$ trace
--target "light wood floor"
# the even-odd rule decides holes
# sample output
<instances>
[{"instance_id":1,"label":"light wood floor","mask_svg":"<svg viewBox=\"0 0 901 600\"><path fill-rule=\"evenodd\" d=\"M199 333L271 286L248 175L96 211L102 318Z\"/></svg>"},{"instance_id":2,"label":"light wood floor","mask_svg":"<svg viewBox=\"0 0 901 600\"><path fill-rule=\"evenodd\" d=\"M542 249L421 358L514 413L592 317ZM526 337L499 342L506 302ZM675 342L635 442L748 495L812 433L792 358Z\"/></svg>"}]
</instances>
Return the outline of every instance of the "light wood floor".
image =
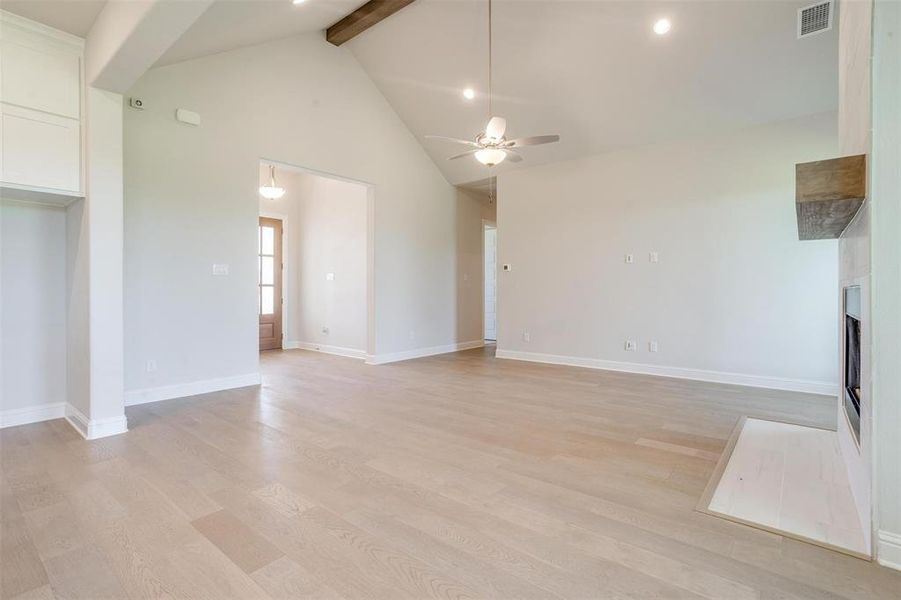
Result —
<instances>
[{"instance_id":1,"label":"light wood floor","mask_svg":"<svg viewBox=\"0 0 901 600\"><path fill-rule=\"evenodd\" d=\"M62 420L1 431L2 598L324 598L656 598L769 599L899 598L901 574L848 556L693 511L734 424L742 414L831 426L835 404L825 397L496 360L484 350L374 367L354 360L298 351L265 354L263 386L129 408L129 434L86 443Z\"/></svg>"}]
</instances>

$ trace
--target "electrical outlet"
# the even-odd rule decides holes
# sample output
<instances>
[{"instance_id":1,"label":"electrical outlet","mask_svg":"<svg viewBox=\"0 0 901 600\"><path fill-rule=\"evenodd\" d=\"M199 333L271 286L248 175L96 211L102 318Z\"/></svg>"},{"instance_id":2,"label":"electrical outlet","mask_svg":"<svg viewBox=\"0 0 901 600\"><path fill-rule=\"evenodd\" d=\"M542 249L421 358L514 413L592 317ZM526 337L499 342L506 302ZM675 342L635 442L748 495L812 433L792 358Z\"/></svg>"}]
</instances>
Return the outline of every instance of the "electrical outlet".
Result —
<instances>
[{"instance_id":1,"label":"electrical outlet","mask_svg":"<svg viewBox=\"0 0 901 600\"><path fill-rule=\"evenodd\" d=\"M634 263L634 255L632 254L626 254L624 258L624 262L627 264L631 264Z\"/></svg>"},{"instance_id":2,"label":"electrical outlet","mask_svg":"<svg viewBox=\"0 0 901 600\"><path fill-rule=\"evenodd\" d=\"M331 272L330 272L326 274L326 280L329 281L334 281L335 279L335 273Z\"/></svg>"},{"instance_id":3,"label":"electrical outlet","mask_svg":"<svg viewBox=\"0 0 901 600\"><path fill-rule=\"evenodd\" d=\"M153 372L157 371L157 364L155 360L154 359L150 359L146 361L146 372Z\"/></svg>"},{"instance_id":4,"label":"electrical outlet","mask_svg":"<svg viewBox=\"0 0 901 600\"><path fill-rule=\"evenodd\" d=\"M635 341L631 340L626 340L625 342L625 346L624 346L626 351L636 351L637 347Z\"/></svg>"},{"instance_id":5,"label":"electrical outlet","mask_svg":"<svg viewBox=\"0 0 901 600\"><path fill-rule=\"evenodd\" d=\"M649 254L649 262L652 263L658 263L659 261L659 257L658 252L652 250Z\"/></svg>"},{"instance_id":6,"label":"electrical outlet","mask_svg":"<svg viewBox=\"0 0 901 600\"><path fill-rule=\"evenodd\" d=\"M531 340L530 333L526 331L522 333L522 337L523 341L528 343Z\"/></svg>"},{"instance_id":7,"label":"electrical outlet","mask_svg":"<svg viewBox=\"0 0 901 600\"><path fill-rule=\"evenodd\" d=\"M650 341L648 345L650 353L651 352L658 352L658 342L656 341Z\"/></svg>"}]
</instances>

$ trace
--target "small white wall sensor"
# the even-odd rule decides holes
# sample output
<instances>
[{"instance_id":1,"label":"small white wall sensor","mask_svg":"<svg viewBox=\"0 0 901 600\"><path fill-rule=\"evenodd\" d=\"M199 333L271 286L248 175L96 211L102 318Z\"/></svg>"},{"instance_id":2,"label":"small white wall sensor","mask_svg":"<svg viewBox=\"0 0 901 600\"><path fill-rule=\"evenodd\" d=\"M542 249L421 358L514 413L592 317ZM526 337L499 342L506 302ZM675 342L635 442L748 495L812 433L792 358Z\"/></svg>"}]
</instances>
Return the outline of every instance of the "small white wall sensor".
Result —
<instances>
[{"instance_id":1,"label":"small white wall sensor","mask_svg":"<svg viewBox=\"0 0 901 600\"><path fill-rule=\"evenodd\" d=\"M183 123L195 126L199 125L201 121L200 116L198 113L184 109L176 109L176 120Z\"/></svg>"}]
</instances>

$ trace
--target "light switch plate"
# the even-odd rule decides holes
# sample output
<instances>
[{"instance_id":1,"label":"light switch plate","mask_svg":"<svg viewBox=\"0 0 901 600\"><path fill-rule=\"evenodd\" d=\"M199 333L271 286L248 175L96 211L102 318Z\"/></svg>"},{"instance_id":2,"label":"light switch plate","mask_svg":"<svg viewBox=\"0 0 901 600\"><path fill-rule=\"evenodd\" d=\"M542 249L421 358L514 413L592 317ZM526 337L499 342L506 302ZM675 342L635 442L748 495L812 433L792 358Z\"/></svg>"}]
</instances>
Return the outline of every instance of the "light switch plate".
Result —
<instances>
[{"instance_id":1,"label":"light switch plate","mask_svg":"<svg viewBox=\"0 0 901 600\"><path fill-rule=\"evenodd\" d=\"M334 281L335 279L335 273L331 272L326 274L326 280L329 281Z\"/></svg>"},{"instance_id":2,"label":"light switch plate","mask_svg":"<svg viewBox=\"0 0 901 600\"><path fill-rule=\"evenodd\" d=\"M636 349L636 342L632 340L627 340L625 343L624 347L626 351L635 351Z\"/></svg>"},{"instance_id":3,"label":"light switch plate","mask_svg":"<svg viewBox=\"0 0 901 600\"><path fill-rule=\"evenodd\" d=\"M631 264L634 263L634 255L632 254L626 254L624 258L624 262L627 264Z\"/></svg>"},{"instance_id":4,"label":"light switch plate","mask_svg":"<svg viewBox=\"0 0 901 600\"><path fill-rule=\"evenodd\" d=\"M652 263L658 263L659 261L659 256L657 252L653 251L649 253L649 262Z\"/></svg>"},{"instance_id":5,"label":"light switch plate","mask_svg":"<svg viewBox=\"0 0 901 600\"><path fill-rule=\"evenodd\" d=\"M508 264L503 264L502 269L507 272L512 271L512 264L506 263Z\"/></svg>"}]
</instances>

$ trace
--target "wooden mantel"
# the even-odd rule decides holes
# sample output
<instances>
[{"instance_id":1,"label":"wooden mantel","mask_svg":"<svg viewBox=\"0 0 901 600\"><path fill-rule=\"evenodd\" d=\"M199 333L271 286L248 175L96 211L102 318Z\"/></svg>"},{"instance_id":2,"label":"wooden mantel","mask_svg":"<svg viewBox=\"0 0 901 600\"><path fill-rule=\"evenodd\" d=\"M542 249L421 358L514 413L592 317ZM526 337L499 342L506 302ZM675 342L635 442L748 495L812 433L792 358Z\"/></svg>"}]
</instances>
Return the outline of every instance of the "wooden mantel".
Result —
<instances>
[{"instance_id":1,"label":"wooden mantel","mask_svg":"<svg viewBox=\"0 0 901 600\"><path fill-rule=\"evenodd\" d=\"M796 206L799 240L834 239L839 237L862 205L866 196L866 155L858 155L826 160L796 164Z\"/></svg>"}]
</instances>

